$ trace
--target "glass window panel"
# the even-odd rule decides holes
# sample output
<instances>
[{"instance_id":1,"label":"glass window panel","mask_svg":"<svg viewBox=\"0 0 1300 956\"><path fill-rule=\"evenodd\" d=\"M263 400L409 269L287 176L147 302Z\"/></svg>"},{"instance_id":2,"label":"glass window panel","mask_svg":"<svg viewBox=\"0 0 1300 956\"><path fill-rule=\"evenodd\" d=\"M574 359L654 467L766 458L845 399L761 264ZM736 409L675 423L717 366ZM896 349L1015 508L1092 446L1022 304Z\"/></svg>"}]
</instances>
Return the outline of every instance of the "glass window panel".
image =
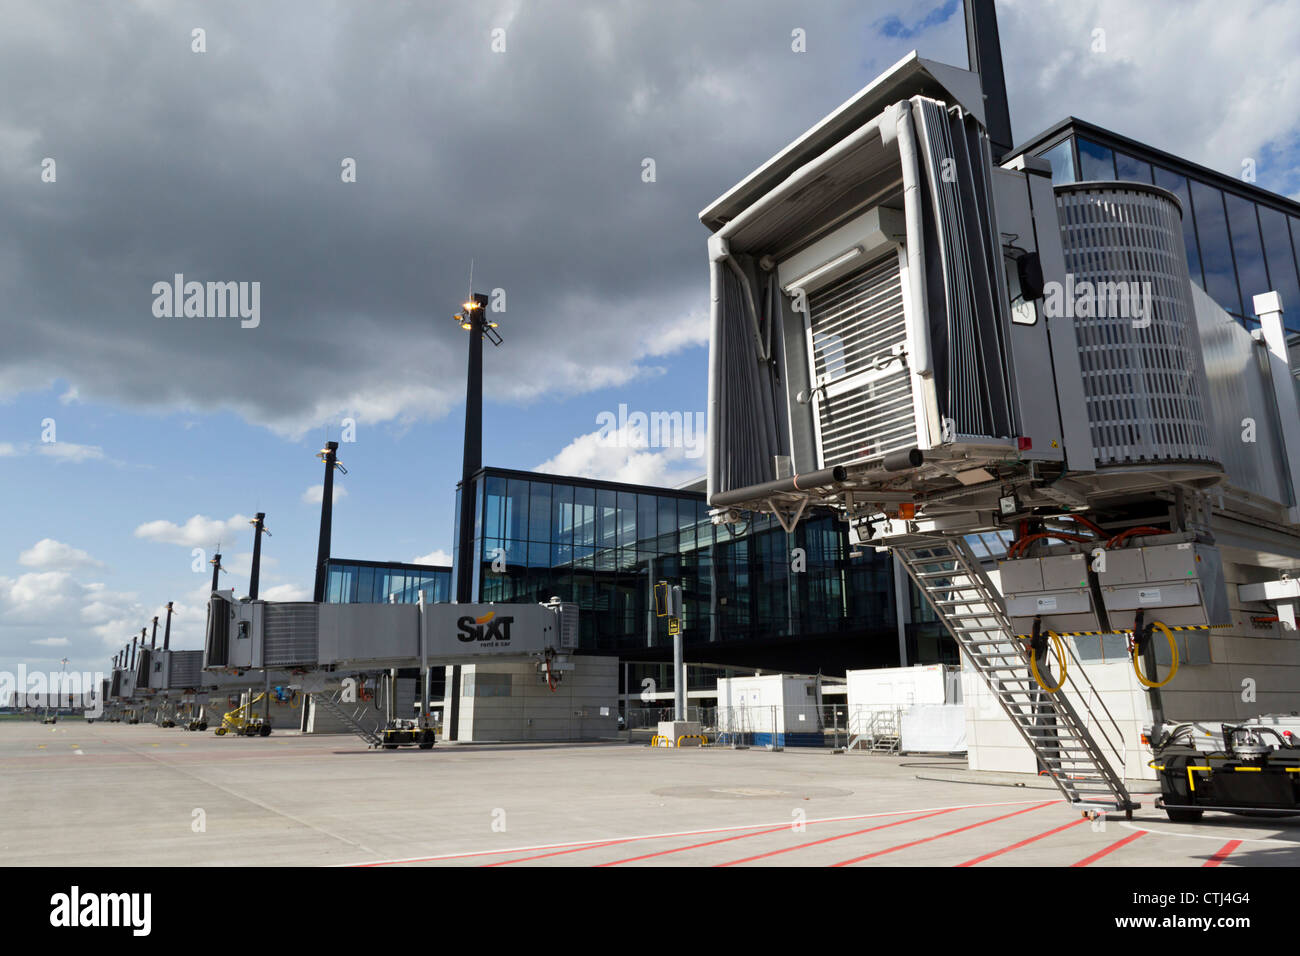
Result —
<instances>
[{"instance_id":1,"label":"glass window panel","mask_svg":"<svg viewBox=\"0 0 1300 956\"><path fill-rule=\"evenodd\" d=\"M1245 310L1253 316L1252 299L1254 295L1269 291L1270 285L1261 244L1259 226L1254 202L1233 194L1224 194L1226 204L1241 298Z\"/></svg>"},{"instance_id":2,"label":"glass window panel","mask_svg":"<svg viewBox=\"0 0 1300 956\"><path fill-rule=\"evenodd\" d=\"M572 544L573 536L573 489L571 485L556 484L552 486L552 512L551 541L567 545Z\"/></svg>"},{"instance_id":3,"label":"glass window panel","mask_svg":"<svg viewBox=\"0 0 1300 956\"><path fill-rule=\"evenodd\" d=\"M1201 258L1197 241L1195 221L1187 180L1182 176L1159 167L1153 167L1154 184L1176 194L1182 206L1182 228L1190 275L1193 281L1204 290L1205 284L1201 264Z\"/></svg>"},{"instance_id":4,"label":"glass window panel","mask_svg":"<svg viewBox=\"0 0 1300 956\"><path fill-rule=\"evenodd\" d=\"M618 509L618 532L617 543L620 548L635 547L636 543L636 528L637 510L636 495L631 493L619 492L617 505Z\"/></svg>"},{"instance_id":5,"label":"glass window panel","mask_svg":"<svg viewBox=\"0 0 1300 956\"><path fill-rule=\"evenodd\" d=\"M595 502L596 500L595 489L587 487L575 487L574 492L574 546L593 546L596 542Z\"/></svg>"},{"instance_id":6,"label":"glass window panel","mask_svg":"<svg viewBox=\"0 0 1300 956\"><path fill-rule=\"evenodd\" d=\"M546 568L550 567L551 545L547 542L530 542L527 547L528 559L527 563L529 568Z\"/></svg>"},{"instance_id":7,"label":"glass window panel","mask_svg":"<svg viewBox=\"0 0 1300 956\"><path fill-rule=\"evenodd\" d=\"M552 486L545 482L531 482L529 507L528 540L535 542L549 542L551 535L551 506Z\"/></svg>"},{"instance_id":8,"label":"glass window panel","mask_svg":"<svg viewBox=\"0 0 1300 956\"><path fill-rule=\"evenodd\" d=\"M357 600L362 603L374 603L374 569L369 567L360 567L359 572L358 595Z\"/></svg>"},{"instance_id":9,"label":"glass window panel","mask_svg":"<svg viewBox=\"0 0 1300 956\"><path fill-rule=\"evenodd\" d=\"M1131 181L1152 184L1152 166L1146 162L1116 151L1115 158L1116 178L1123 181Z\"/></svg>"},{"instance_id":10,"label":"glass window panel","mask_svg":"<svg viewBox=\"0 0 1300 956\"><path fill-rule=\"evenodd\" d=\"M657 503L656 496L643 494L637 496L638 507L637 514L637 537L638 547L645 551L653 548L653 542L657 534Z\"/></svg>"},{"instance_id":11,"label":"glass window panel","mask_svg":"<svg viewBox=\"0 0 1300 956\"><path fill-rule=\"evenodd\" d=\"M1297 271L1286 216L1276 209L1260 205L1258 209L1271 288L1280 293L1285 316L1289 313L1300 313L1300 284L1297 280Z\"/></svg>"},{"instance_id":12,"label":"glass window panel","mask_svg":"<svg viewBox=\"0 0 1300 956\"><path fill-rule=\"evenodd\" d=\"M486 500L483 533L485 537L494 538L499 538L504 535L506 526L505 521L505 516L508 504L507 489L507 481L502 478L489 476L485 483Z\"/></svg>"},{"instance_id":13,"label":"glass window panel","mask_svg":"<svg viewBox=\"0 0 1300 956\"><path fill-rule=\"evenodd\" d=\"M1077 139L1081 181L1111 181L1116 178L1113 154L1110 149L1082 138Z\"/></svg>"},{"instance_id":14,"label":"glass window panel","mask_svg":"<svg viewBox=\"0 0 1300 956\"><path fill-rule=\"evenodd\" d=\"M510 479L508 485L508 499L505 520L508 541L513 542L527 541L529 490L527 480Z\"/></svg>"},{"instance_id":15,"label":"glass window panel","mask_svg":"<svg viewBox=\"0 0 1300 956\"><path fill-rule=\"evenodd\" d=\"M661 495L658 499L658 550L662 552L675 552L677 548L676 532L677 528L677 499Z\"/></svg>"},{"instance_id":16,"label":"glass window panel","mask_svg":"<svg viewBox=\"0 0 1300 956\"><path fill-rule=\"evenodd\" d=\"M696 544L695 526L696 522L696 502L692 499L678 499L676 503L677 507L677 525L679 536L679 547L682 552L686 552L695 548Z\"/></svg>"},{"instance_id":17,"label":"glass window panel","mask_svg":"<svg viewBox=\"0 0 1300 956\"><path fill-rule=\"evenodd\" d=\"M618 513L617 496L614 491L600 489L597 493L597 525L596 544L604 549L618 546Z\"/></svg>"},{"instance_id":18,"label":"glass window panel","mask_svg":"<svg viewBox=\"0 0 1300 956\"><path fill-rule=\"evenodd\" d=\"M1053 185L1076 182L1074 166L1072 142L1068 137L1067 139L1038 155L1050 163L1052 171L1052 179Z\"/></svg>"},{"instance_id":19,"label":"glass window panel","mask_svg":"<svg viewBox=\"0 0 1300 956\"><path fill-rule=\"evenodd\" d=\"M1192 179L1189 184L1191 192L1207 292L1227 311L1241 316L1242 309L1239 292L1233 267L1230 243L1221 190Z\"/></svg>"}]
</instances>

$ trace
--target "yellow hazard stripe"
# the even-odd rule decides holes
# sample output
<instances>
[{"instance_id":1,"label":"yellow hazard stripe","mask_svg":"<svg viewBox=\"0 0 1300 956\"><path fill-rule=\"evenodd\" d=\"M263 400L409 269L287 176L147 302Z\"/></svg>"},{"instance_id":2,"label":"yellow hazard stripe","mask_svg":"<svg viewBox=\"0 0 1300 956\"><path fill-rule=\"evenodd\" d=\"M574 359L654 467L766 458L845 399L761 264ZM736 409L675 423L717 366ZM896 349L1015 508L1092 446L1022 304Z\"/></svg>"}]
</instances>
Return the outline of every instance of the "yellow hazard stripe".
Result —
<instances>
[{"instance_id":1,"label":"yellow hazard stripe","mask_svg":"<svg viewBox=\"0 0 1300 956\"><path fill-rule=\"evenodd\" d=\"M1064 637L1087 636L1128 635L1132 633L1132 629L1118 629L1110 631L1093 631L1055 632L1060 636ZM1229 628L1236 625L1228 624L1226 625L1206 625L1168 626L1170 631L1192 631ZM1017 634L1016 639L1030 639L1033 634Z\"/></svg>"}]
</instances>

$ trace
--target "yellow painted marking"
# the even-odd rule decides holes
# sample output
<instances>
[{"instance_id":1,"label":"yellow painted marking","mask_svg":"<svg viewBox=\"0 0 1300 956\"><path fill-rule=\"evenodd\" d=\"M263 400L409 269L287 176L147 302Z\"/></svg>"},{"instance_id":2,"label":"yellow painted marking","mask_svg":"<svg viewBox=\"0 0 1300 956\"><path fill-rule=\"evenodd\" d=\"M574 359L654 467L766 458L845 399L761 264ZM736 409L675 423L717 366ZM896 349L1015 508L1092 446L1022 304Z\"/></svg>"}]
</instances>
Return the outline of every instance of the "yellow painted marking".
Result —
<instances>
[{"instance_id":1,"label":"yellow painted marking","mask_svg":"<svg viewBox=\"0 0 1300 956\"><path fill-rule=\"evenodd\" d=\"M1196 766L1188 765L1187 770L1190 790L1194 792L1195 787L1193 773L1194 770L1201 771L1212 771L1212 767L1208 766Z\"/></svg>"},{"instance_id":2,"label":"yellow painted marking","mask_svg":"<svg viewBox=\"0 0 1300 956\"><path fill-rule=\"evenodd\" d=\"M1233 768L1235 771L1250 772L1261 772L1263 768L1255 767L1250 767L1238 766Z\"/></svg>"}]
</instances>

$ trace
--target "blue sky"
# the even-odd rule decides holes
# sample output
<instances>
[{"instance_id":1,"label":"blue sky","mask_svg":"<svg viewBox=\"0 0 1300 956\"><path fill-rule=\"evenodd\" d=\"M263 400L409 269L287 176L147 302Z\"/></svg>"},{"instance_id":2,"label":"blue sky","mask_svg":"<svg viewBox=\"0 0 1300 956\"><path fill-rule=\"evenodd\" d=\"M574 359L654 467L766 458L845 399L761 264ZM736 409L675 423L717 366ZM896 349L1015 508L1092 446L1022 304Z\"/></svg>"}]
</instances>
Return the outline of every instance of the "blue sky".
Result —
<instances>
[{"instance_id":1,"label":"blue sky","mask_svg":"<svg viewBox=\"0 0 1300 956\"><path fill-rule=\"evenodd\" d=\"M320 507L303 497L322 477L315 453L347 416L357 419L357 442L343 445L333 549L336 556L404 561L450 549L463 424L465 336L449 319L463 297L471 258L477 290L507 289L503 348L486 348L485 464L669 484L704 472L675 449L592 451L600 412L705 410L707 262L699 210L909 51L964 66L964 31L960 3L754 3L741 27L725 8L681 2L654 5L453 3L417 7L350 3L178 3L75 7L6 3L0 82L14 93L0 108L0 211L12 228L0 241L0 494L0 670L72 659L74 669L98 668L169 600L178 601L177 646L199 647L207 569L191 571L192 547L224 547L229 585L245 590L252 529L238 517L267 512L262 595L287 599L310 595ZM1299 2L1180 7L1095 0L1083 3L999 3L1015 138L1020 140L1071 113L1229 173L1256 156L1260 185L1293 195L1298 187ZM263 318L257 330L223 319L159 319L150 313L151 285L178 272L199 280L261 281ZM357 183L340 184L340 157L357 158ZM509 49L496 56L487 48L494 28L507 30ZM45 157L58 160L57 185L39 179ZM194 25L205 27L207 50L190 49ZM42 443L43 420L54 419L58 442ZM792 51L792 30L805 31L806 52ZM646 156L657 162L654 183L641 176Z\"/></svg>"}]
</instances>

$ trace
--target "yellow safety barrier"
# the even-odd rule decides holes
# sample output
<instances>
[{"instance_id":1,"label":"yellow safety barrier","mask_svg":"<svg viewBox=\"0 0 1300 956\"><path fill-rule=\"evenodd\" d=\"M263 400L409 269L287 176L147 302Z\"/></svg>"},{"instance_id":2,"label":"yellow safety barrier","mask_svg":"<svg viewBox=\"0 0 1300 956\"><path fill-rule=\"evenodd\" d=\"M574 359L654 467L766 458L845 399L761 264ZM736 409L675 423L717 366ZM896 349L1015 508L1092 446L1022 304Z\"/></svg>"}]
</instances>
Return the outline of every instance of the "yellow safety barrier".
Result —
<instances>
[{"instance_id":1,"label":"yellow safety barrier","mask_svg":"<svg viewBox=\"0 0 1300 956\"><path fill-rule=\"evenodd\" d=\"M669 738L661 735L657 735L652 736L649 747L667 746L670 742Z\"/></svg>"},{"instance_id":2,"label":"yellow safety barrier","mask_svg":"<svg viewBox=\"0 0 1300 956\"><path fill-rule=\"evenodd\" d=\"M702 746L707 746L708 743L707 736L702 734L684 734L677 737L676 746L680 748L683 740L688 739L696 739L700 741Z\"/></svg>"}]
</instances>

